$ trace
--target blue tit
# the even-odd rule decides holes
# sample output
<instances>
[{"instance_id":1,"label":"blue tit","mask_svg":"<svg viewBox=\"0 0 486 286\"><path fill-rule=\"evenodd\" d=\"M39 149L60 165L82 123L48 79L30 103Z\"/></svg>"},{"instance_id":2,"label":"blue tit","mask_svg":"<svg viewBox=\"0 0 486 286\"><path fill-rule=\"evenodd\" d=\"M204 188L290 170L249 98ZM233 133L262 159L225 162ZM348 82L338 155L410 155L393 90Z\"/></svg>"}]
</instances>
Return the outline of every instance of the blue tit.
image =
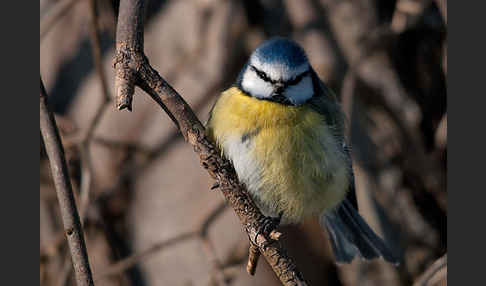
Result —
<instances>
[{"instance_id":1,"label":"blue tit","mask_svg":"<svg viewBox=\"0 0 486 286\"><path fill-rule=\"evenodd\" d=\"M225 157L232 161L240 182L246 186L253 199L264 215L272 217L279 217L284 224L298 223L309 217L318 217L322 227L328 231L335 258L338 263L349 263L357 256L367 259L382 257L387 261L396 264L397 260L382 240L373 231L358 213L351 157L344 138L344 116L335 96L318 77L309 62L304 50L294 41L278 37L266 41L255 50L239 75L236 84L221 94L211 111L207 126L208 136L215 142Z\"/></svg>"}]
</instances>

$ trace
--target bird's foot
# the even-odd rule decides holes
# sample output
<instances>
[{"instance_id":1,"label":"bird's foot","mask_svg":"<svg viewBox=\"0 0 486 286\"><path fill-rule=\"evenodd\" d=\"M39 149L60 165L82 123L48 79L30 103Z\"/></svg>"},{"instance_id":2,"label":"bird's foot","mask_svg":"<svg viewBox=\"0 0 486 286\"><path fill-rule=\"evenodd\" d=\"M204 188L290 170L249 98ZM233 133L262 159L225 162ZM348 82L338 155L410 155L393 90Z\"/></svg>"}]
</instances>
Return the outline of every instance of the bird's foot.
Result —
<instances>
[{"instance_id":1,"label":"bird's foot","mask_svg":"<svg viewBox=\"0 0 486 286\"><path fill-rule=\"evenodd\" d=\"M280 233L275 231L280 224L283 213L284 212L281 212L278 217L275 217L265 216L259 221L262 226L257 232L254 239L255 242L257 238L260 234L266 237L268 237L274 240L277 240L280 235Z\"/></svg>"}]
</instances>

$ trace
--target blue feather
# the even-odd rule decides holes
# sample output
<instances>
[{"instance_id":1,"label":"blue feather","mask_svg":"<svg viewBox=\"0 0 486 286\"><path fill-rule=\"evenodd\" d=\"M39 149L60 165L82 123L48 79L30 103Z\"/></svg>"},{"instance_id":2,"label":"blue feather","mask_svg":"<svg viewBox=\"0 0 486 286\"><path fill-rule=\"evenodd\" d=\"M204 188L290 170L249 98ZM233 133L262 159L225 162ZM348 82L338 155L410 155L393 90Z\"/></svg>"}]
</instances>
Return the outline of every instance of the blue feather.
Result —
<instances>
[{"instance_id":1,"label":"blue feather","mask_svg":"<svg viewBox=\"0 0 486 286\"><path fill-rule=\"evenodd\" d=\"M259 58L262 62L271 63L276 63L274 62L282 63L286 65L290 68L296 67L302 65L308 61L305 52L298 44L291 40L285 38L279 37L274 37L261 45L255 50L254 55Z\"/></svg>"}]
</instances>

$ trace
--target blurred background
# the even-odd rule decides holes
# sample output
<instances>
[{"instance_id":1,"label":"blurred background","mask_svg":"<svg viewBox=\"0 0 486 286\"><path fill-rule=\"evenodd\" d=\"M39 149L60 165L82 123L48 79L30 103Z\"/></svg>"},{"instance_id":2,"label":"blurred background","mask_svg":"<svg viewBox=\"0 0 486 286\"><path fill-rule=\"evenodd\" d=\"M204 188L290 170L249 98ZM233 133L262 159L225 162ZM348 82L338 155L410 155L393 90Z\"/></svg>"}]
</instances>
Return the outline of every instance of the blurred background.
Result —
<instances>
[{"instance_id":1,"label":"blurred background","mask_svg":"<svg viewBox=\"0 0 486 286\"><path fill-rule=\"evenodd\" d=\"M350 265L338 266L334 263L327 236L313 219L297 226L284 227L282 241L311 285L446 285L447 223L447 115L446 111L447 39L447 13L445 1L419 0L251 0L189 0L157 1L146 1L145 52L151 64L187 101L203 122L207 119L209 110L220 92L229 87L252 51L264 40L277 35L291 37L303 46L319 76L338 94L348 118L348 137L352 147L360 212L374 229L389 242L402 261L398 268L380 261L366 262L356 260ZM213 182L167 116L147 95L137 89L132 112L116 110L113 100L114 88L113 60L118 0L40 0L40 72L60 129L79 210L83 221L92 271L97 285L280 285L265 260L261 258L254 278L245 272L248 247L248 240L235 214L226 206L219 191L210 191ZM40 147L40 285L74 285L72 266L62 228L56 195L44 149ZM429 274L424 272L440 258Z\"/></svg>"}]
</instances>

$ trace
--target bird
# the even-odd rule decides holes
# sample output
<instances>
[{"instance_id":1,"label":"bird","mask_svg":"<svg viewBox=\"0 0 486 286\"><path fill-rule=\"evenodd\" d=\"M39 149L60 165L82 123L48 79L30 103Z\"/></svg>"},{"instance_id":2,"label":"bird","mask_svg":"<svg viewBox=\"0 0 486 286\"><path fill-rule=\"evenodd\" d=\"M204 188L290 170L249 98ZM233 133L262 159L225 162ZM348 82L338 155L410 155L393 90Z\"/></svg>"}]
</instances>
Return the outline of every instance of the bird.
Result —
<instances>
[{"instance_id":1,"label":"bird","mask_svg":"<svg viewBox=\"0 0 486 286\"><path fill-rule=\"evenodd\" d=\"M311 65L303 48L293 40L282 37L274 37L260 44L252 53L232 86L221 93L211 110L206 125L206 132L225 158L232 162L239 181L245 185L252 199L264 215L276 224L298 224L311 217L317 217L323 229L327 229L335 259L338 264L352 262L356 256L368 261L378 257L397 266L398 262L394 254L359 214L350 151L345 139L345 116L335 95L319 77Z\"/></svg>"}]
</instances>

